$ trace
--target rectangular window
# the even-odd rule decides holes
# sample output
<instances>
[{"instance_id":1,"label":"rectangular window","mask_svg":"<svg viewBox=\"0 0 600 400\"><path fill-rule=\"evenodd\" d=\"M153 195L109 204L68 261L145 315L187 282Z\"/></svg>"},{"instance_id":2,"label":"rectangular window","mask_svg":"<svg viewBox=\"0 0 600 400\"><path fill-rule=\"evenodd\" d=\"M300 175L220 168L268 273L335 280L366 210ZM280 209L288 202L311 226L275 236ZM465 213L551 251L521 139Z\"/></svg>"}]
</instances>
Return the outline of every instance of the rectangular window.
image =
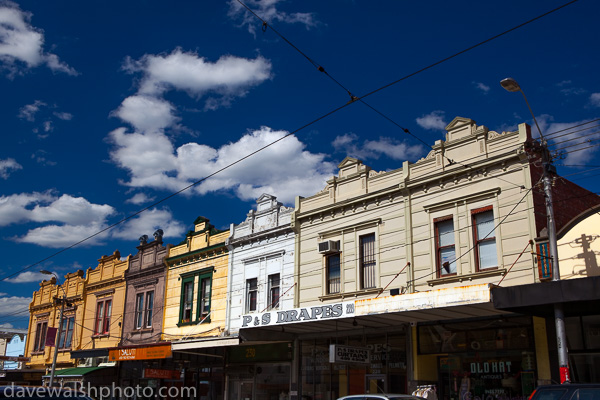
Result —
<instances>
[{"instance_id":1,"label":"rectangular window","mask_svg":"<svg viewBox=\"0 0 600 400\"><path fill-rule=\"evenodd\" d=\"M144 308L144 293L138 293L136 296L136 301L135 322L135 328L140 330L143 326Z\"/></svg>"},{"instance_id":2,"label":"rectangular window","mask_svg":"<svg viewBox=\"0 0 600 400\"><path fill-rule=\"evenodd\" d=\"M42 321L44 322L38 322L36 325L36 330L34 346L34 351L43 351L45 347L45 343L47 326L47 321Z\"/></svg>"},{"instance_id":3,"label":"rectangular window","mask_svg":"<svg viewBox=\"0 0 600 400\"><path fill-rule=\"evenodd\" d=\"M144 316L145 323L145 327L147 328L151 328L152 326L153 311L154 295L154 291L150 291L146 293L145 318Z\"/></svg>"},{"instance_id":4,"label":"rectangular window","mask_svg":"<svg viewBox=\"0 0 600 400\"><path fill-rule=\"evenodd\" d=\"M257 301L258 291L257 278L247 279L246 287L247 289L247 302L246 306L247 312L253 312L257 311Z\"/></svg>"},{"instance_id":5,"label":"rectangular window","mask_svg":"<svg viewBox=\"0 0 600 400\"><path fill-rule=\"evenodd\" d=\"M110 334L110 320L112 309L112 302L111 298L106 300L100 301L97 304L97 311L96 315L95 328L94 330L95 334Z\"/></svg>"},{"instance_id":6,"label":"rectangular window","mask_svg":"<svg viewBox=\"0 0 600 400\"><path fill-rule=\"evenodd\" d=\"M199 298L198 313L197 320L204 320L204 322L210 322L209 313L210 315L211 297L212 271L210 272L199 276Z\"/></svg>"},{"instance_id":7,"label":"rectangular window","mask_svg":"<svg viewBox=\"0 0 600 400\"><path fill-rule=\"evenodd\" d=\"M189 277L191 278L184 279L182 285L182 295L181 306L180 323L187 323L191 322L192 318L192 312L194 292L194 277Z\"/></svg>"},{"instance_id":8,"label":"rectangular window","mask_svg":"<svg viewBox=\"0 0 600 400\"><path fill-rule=\"evenodd\" d=\"M74 325L74 316L73 316L63 318L60 337L59 336L58 349L67 349L71 347Z\"/></svg>"},{"instance_id":9,"label":"rectangular window","mask_svg":"<svg viewBox=\"0 0 600 400\"><path fill-rule=\"evenodd\" d=\"M280 291L280 274L273 274L268 276L268 283L269 287L268 296L269 296L268 301L269 306L271 309L275 309L279 307Z\"/></svg>"},{"instance_id":10,"label":"rectangular window","mask_svg":"<svg viewBox=\"0 0 600 400\"><path fill-rule=\"evenodd\" d=\"M332 294L339 293L341 288L340 281L340 252L335 254L330 255L326 258L327 270L327 294Z\"/></svg>"},{"instance_id":11,"label":"rectangular window","mask_svg":"<svg viewBox=\"0 0 600 400\"><path fill-rule=\"evenodd\" d=\"M452 275L456 275L456 264L455 239L453 221L452 217L446 217L434 220L435 226L436 255L437 273L437 277Z\"/></svg>"},{"instance_id":12,"label":"rectangular window","mask_svg":"<svg viewBox=\"0 0 600 400\"><path fill-rule=\"evenodd\" d=\"M495 227L493 212L491 206L485 208L472 211L473 227L473 235L475 243L475 252L476 270L479 271L492 268L497 268L498 265L497 260L496 246Z\"/></svg>"},{"instance_id":13,"label":"rectangular window","mask_svg":"<svg viewBox=\"0 0 600 400\"><path fill-rule=\"evenodd\" d=\"M362 289L376 288L375 270L376 266L375 247L375 233L360 236L359 240L360 244L359 252L360 262L361 284Z\"/></svg>"}]
</instances>

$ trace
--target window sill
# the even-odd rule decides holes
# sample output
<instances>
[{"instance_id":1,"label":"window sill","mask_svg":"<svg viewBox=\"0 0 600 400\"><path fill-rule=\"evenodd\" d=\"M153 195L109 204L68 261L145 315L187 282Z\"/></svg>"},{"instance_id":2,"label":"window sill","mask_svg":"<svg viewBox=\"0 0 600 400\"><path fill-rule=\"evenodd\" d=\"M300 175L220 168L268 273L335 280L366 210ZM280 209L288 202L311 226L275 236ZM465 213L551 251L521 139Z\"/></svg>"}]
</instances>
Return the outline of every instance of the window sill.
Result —
<instances>
[{"instance_id":1,"label":"window sill","mask_svg":"<svg viewBox=\"0 0 600 400\"><path fill-rule=\"evenodd\" d=\"M201 321L199 320L195 320L197 321L187 322L180 322L176 325L179 327L189 326L196 325ZM210 317L202 322L202 324L209 323L210 323Z\"/></svg>"},{"instance_id":2,"label":"window sill","mask_svg":"<svg viewBox=\"0 0 600 400\"><path fill-rule=\"evenodd\" d=\"M427 281L428 285L432 286L450 283L467 281L471 281L475 279L478 279L496 276L502 276L506 274L506 268L498 269L494 268L483 271L480 271L475 273L463 275L454 275L435 279Z\"/></svg>"},{"instance_id":3,"label":"window sill","mask_svg":"<svg viewBox=\"0 0 600 400\"><path fill-rule=\"evenodd\" d=\"M33 351L32 350L31 355L44 355L45 353L45 351L43 350L39 351Z\"/></svg>"},{"instance_id":4,"label":"window sill","mask_svg":"<svg viewBox=\"0 0 600 400\"><path fill-rule=\"evenodd\" d=\"M320 296L319 299L321 301L332 300L343 299L353 297L357 297L366 295L379 294L384 290L380 288L372 288L370 289L365 289L357 291L331 294Z\"/></svg>"},{"instance_id":5,"label":"window sill","mask_svg":"<svg viewBox=\"0 0 600 400\"><path fill-rule=\"evenodd\" d=\"M107 338L111 336L107 333L104 334L93 334L92 337L94 339L103 338Z\"/></svg>"},{"instance_id":6,"label":"window sill","mask_svg":"<svg viewBox=\"0 0 600 400\"><path fill-rule=\"evenodd\" d=\"M130 333L133 334L140 334L147 333L151 333L155 330L151 327L147 327L149 328L137 328Z\"/></svg>"},{"instance_id":7,"label":"window sill","mask_svg":"<svg viewBox=\"0 0 600 400\"><path fill-rule=\"evenodd\" d=\"M59 354L60 353L64 353L72 351L71 350L70 346L69 348L62 348L58 349Z\"/></svg>"}]
</instances>

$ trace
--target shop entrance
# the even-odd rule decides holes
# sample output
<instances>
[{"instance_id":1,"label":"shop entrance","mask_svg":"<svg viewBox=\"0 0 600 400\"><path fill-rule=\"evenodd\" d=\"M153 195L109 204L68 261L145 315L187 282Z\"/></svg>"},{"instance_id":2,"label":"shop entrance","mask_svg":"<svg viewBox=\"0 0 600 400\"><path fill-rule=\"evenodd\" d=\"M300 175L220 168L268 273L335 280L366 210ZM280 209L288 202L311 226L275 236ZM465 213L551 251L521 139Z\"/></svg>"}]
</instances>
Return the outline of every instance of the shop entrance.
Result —
<instances>
[{"instance_id":1,"label":"shop entrance","mask_svg":"<svg viewBox=\"0 0 600 400\"><path fill-rule=\"evenodd\" d=\"M380 393L387 393L386 376L379 374L366 374L365 377L365 393L373 394Z\"/></svg>"},{"instance_id":2,"label":"shop entrance","mask_svg":"<svg viewBox=\"0 0 600 400\"><path fill-rule=\"evenodd\" d=\"M252 380L234 380L236 381L231 381L230 386L230 400L251 400L253 397L254 384Z\"/></svg>"}]
</instances>

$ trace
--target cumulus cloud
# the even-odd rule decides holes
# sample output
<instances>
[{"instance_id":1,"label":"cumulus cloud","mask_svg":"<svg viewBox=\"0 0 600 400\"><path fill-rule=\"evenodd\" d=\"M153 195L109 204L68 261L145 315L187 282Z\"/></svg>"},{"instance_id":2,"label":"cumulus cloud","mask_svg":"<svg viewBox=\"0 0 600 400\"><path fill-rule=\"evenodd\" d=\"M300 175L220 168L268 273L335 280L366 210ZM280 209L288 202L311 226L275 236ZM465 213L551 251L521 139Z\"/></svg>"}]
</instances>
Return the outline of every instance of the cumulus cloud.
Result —
<instances>
[{"instance_id":1,"label":"cumulus cloud","mask_svg":"<svg viewBox=\"0 0 600 400\"><path fill-rule=\"evenodd\" d=\"M35 100L34 103L23 106L19 111L18 117L26 120L30 122L34 122L36 113L41 109L39 108L46 106L47 104L39 100Z\"/></svg>"},{"instance_id":2,"label":"cumulus cloud","mask_svg":"<svg viewBox=\"0 0 600 400\"><path fill-rule=\"evenodd\" d=\"M157 131L170 126L177 121L177 117L173 115L174 111L174 106L167 101L151 96L135 95L125 99L117 110L111 114L116 116L125 122L129 123L137 129L143 131Z\"/></svg>"},{"instance_id":3,"label":"cumulus cloud","mask_svg":"<svg viewBox=\"0 0 600 400\"><path fill-rule=\"evenodd\" d=\"M448 123L444 121L445 115L444 111L437 110L428 114L416 119L417 124L425 129L432 130L444 130Z\"/></svg>"},{"instance_id":4,"label":"cumulus cloud","mask_svg":"<svg viewBox=\"0 0 600 400\"><path fill-rule=\"evenodd\" d=\"M593 106L598 107L600 107L600 93L592 93L590 96L590 102Z\"/></svg>"},{"instance_id":5,"label":"cumulus cloud","mask_svg":"<svg viewBox=\"0 0 600 400\"><path fill-rule=\"evenodd\" d=\"M370 159L377 159L383 155L395 160L405 160L417 158L424 152L423 147L419 145L410 145L404 142L391 138L385 137L381 137L377 140L366 140L360 145L358 135L352 133L348 133L336 137L332 145L337 152L344 152L349 156L355 157L363 160Z\"/></svg>"},{"instance_id":6,"label":"cumulus cloud","mask_svg":"<svg viewBox=\"0 0 600 400\"><path fill-rule=\"evenodd\" d=\"M144 187L174 191L178 190L219 170L257 150L285 136L288 132L274 130L268 127L261 127L242 136L238 141L226 144L218 148L196 143L187 143L175 149L164 134L149 134L129 133L120 128L110 133L110 137L116 148L110 153L113 161L123 168L129 170L130 178L126 185L139 188ZM325 160L327 155L306 151L304 144L292 135L239 163L204 181L193 189L194 193L201 194L224 190L232 191L242 199L254 199L264 192L272 193L285 202L291 203L297 194L310 195L322 189L326 181L334 172L335 165Z\"/></svg>"},{"instance_id":7,"label":"cumulus cloud","mask_svg":"<svg viewBox=\"0 0 600 400\"><path fill-rule=\"evenodd\" d=\"M49 276L41 273L37 271L26 271L17 275L16 277L7 279L4 281L12 283L23 283L40 282L49 278Z\"/></svg>"},{"instance_id":8,"label":"cumulus cloud","mask_svg":"<svg viewBox=\"0 0 600 400\"><path fill-rule=\"evenodd\" d=\"M154 197L150 197L143 193L136 193L134 196L124 202L137 205L145 204L154 200Z\"/></svg>"},{"instance_id":9,"label":"cumulus cloud","mask_svg":"<svg viewBox=\"0 0 600 400\"><path fill-rule=\"evenodd\" d=\"M25 69L37 67L41 65L45 65L53 71L66 73L70 75L77 75L76 71L65 63L59 60L58 56L54 54L45 52L43 48L44 44L44 35L41 29L34 27L30 24L32 14L21 10L17 4L9 1L4 1L0 3L0 66L8 72L10 78L23 72L23 66Z\"/></svg>"},{"instance_id":10,"label":"cumulus cloud","mask_svg":"<svg viewBox=\"0 0 600 400\"><path fill-rule=\"evenodd\" d=\"M6 180L10 175L13 172L22 169L22 166L13 159L12 158L8 158L6 159L0 159L0 178L2 178Z\"/></svg>"},{"instance_id":11,"label":"cumulus cloud","mask_svg":"<svg viewBox=\"0 0 600 400\"><path fill-rule=\"evenodd\" d=\"M264 20L270 23L303 24L308 29L316 26L317 22L313 13L303 12L298 12L288 13L280 10L276 7L283 0L248 0L244 3ZM260 21L236 0L230 0L229 3L230 8L228 14L230 18L240 21L239 27L247 27L248 31L255 36L257 27L260 26Z\"/></svg>"},{"instance_id":12,"label":"cumulus cloud","mask_svg":"<svg viewBox=\"0 0 600 400\"><path fill-rule=\"evenodd\" d=\"M481 82L473 82L473 84L476 88L480 90L485 94L486 94L490 91L490 87Z\"/></svg>"},{"instance_id":13,"label":"cumulus cloud","mask_svg":"<svg viewBox=\"0 0 600 400\"><path fill-rule=\"evenodd\" d=\"M144 234L151 236L158 228L162 229L165 237L181 237L185 232L186 226L173 218L171 211L166 209L151 209L129 220L127 223L120 226L111 233L112 237L134 240Z\"/></svg>"},{"instance_id":14,"label":"cumulus cloud","mask_svg":"<svg viewBox=\"0 0 600 400\"><path fill-rule=\"evenodd\" d=\"M32 300L32 297L10 296L7 295L0 297L0 316L12 316L17 317L22 316L26 317L29 313L29 306ZM18 312L22 310L22 313Z\"/></svg>"}]
</instances>

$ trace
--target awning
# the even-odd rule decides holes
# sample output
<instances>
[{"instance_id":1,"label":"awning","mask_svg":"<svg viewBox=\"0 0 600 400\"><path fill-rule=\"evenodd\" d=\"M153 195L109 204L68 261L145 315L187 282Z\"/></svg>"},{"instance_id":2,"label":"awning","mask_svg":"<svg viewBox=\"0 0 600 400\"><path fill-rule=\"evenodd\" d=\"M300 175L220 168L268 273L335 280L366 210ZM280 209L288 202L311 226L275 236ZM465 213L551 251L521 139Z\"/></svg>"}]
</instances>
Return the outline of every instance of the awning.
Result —
<instances>
[{"instance_id":1,"label":"awning","mask_svg":"<svg viewBox=\"0 0 600 400\"><path fill-rule=\"evenodd\" d=\"M91 349L77 350L71 351L71 358L84 358L103 357L107 357L108 355L108 350L107 348L103 348L101 349Z\"/></svg>"},{"instance_id":2,"label":"awning","mask_svg":"<svg viewBox=\"0 0 600 400\"><path fill-rule=\"evenodd\" d=\"M171 342L162 342L153 344L139 345L123 346L109 349L109 361L126 361L139 360L162 359L172 357Z\"/></svg>"},{"instance_id":3,"label":"awning","mask_svg":"<svg viewBox=\"0 0 600 400\"><path fill-rule=\"evenodd\" d=\"M600 276L579 278L505 287L494 287L491 291L493 304L496 309L538 316L552 316L554 311L553 304L562 302L565 316L573 316L598 314L600 307Z\"/></svg>"},{"instance_id":4,"label":"awning","mask_svg":"<svg viewBox=\"0 0 600 400\"><path fill-rule=\"evenodd\" d=\"M107 368L108 367L100 367L75 367L62 369L60 370L56 370L54 376L57 377L67 378L68 377L80 377L93 372L99 370ZM44 378L49 378L50 374L42 376Z\"/></svg>"},{"instance_id":5,"label":"awning","mask_svg":"<svg viewBox=\"0 0 600 400\"><path fill-rule=\"evenodd\" d=\"M230 346L234 346L240 344L240 339L237 337L225 337L221 338L199 339L182 341L178 342L172 342L172 351L179 351L210 348L217 347Z\"/></svg>"},{"instance_id":6,"label":"awning","mask_svg":"<svg viewBox=\"0 0 600 400\"><path fill-rule=\"evenodd\" d=\"M479 284L439 289L414 293L358 300L351 302L354 309L348 309L348 302L327 303L291 310L272 311L270 317L263 319L261 314L255 314L255 320L240 329L240 335L245 342L265 342L292 340L296 338L309 339L321 337L325 334L349 335L358 329L375 333L397 331L409 324L424 322L452 320L505 315L506 311L495 309L491 301L490 284ZM263 324L263 320L268 320L269 324ZM244 321L242 316L242 327Z\"/></svg>"}]
</instances>

